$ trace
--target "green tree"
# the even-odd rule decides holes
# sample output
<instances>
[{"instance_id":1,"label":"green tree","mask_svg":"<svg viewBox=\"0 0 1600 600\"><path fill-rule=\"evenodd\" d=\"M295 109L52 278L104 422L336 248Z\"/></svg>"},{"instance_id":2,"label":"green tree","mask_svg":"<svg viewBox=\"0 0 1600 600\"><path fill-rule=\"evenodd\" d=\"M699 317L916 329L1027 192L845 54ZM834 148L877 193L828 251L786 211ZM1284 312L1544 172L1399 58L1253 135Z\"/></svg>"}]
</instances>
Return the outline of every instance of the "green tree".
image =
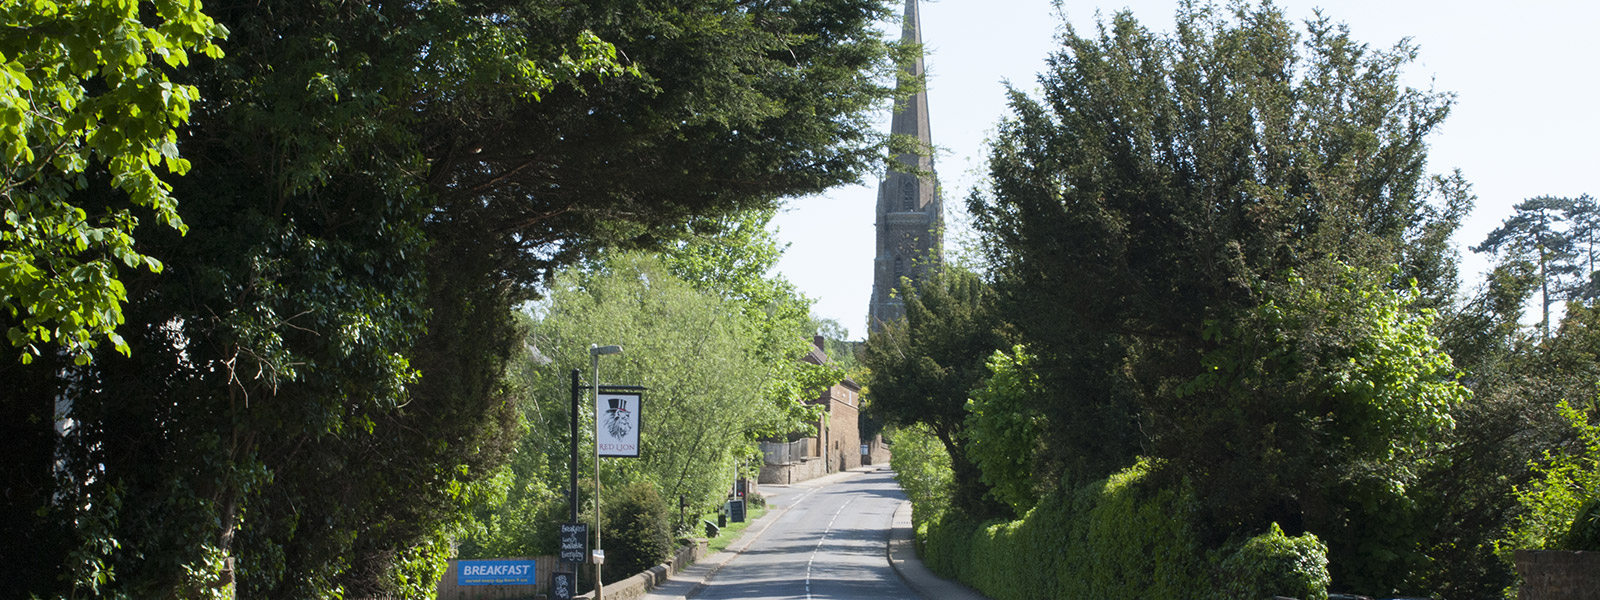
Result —
<instances>
[{"instance_id":1,"label":"green tree","mask_svg":"<svg viewBox=\"0 0 1600 600\"><path fill-rule=\"evenodd\" d=\"M1579 270L1578 256L1566 222L1574 207L1570 199L1544 196L1525 200L1514 207L1515 213L1488 235L1482 243L1472 248L1474 252L1487 253L1501 257L1503 261L1527 260L1535 266L1540 297L1541 317L1539 329L1542 340L1550 336L1550 306L1563 297Z\"/></svg>"},{"instance_id":2,"label":"green tree","mask_svg":"<svg viewBox=\"0 0 1600 600\"><path fill-rule=\"evenodd\" d=\"M954 477L953 508L973 518L1004 515L1009 508L995 502L968 452L965 434L968 397L989 375L984 361L998 349L1010 347L1008 331L995 312L996 297L991 286L969 271L948 267L934 271L918 286L904 285L905 319L889 323L869 337L862 358L870 373L870 412L892 426L924 425L946 448Z\"/></svg>"},{"instance_id":3,"label":"green tree","mask_svg":"<svg viewBox=\"0 0 1600 600\"><path fill-rule=\"evenodd\" d=\"M140 234L139 252L162 258L166 275L127 277L124 335L133 355L80 366L43 352L31 366L0 365L0 375L14 390L0 399L9 491L0 502L7 547L29 547L22 592L61 597L92 586L109 597L200 596L233 558L239 596L427 596L475 499L493 494L519 437L519 391L503 380L511 356L523 351L511 309L537 296L556 271L612 247L660 247L684 234L694 218L713 218L856 179L881 159L867 110L889 100L893 48L874 27L887 8L877 1L834 0L747 5L645 1L350 3L292 0L267 4L224 0L207 10L229 33L228 57L191 66L190 77L206 103L194 103L180 142L193 168L173 184L172 197L207 199L184 207L185 239L166 228ZM112 204L106 192L80 191L95 206ZM73 424L67 436L52 430L57 420Z\"/></svg>"},{"instance_id":4,"label":"green tree","mask_svg":"<svg viewBox=\"0 0 1600 600\"><path fill-rule=\"evenodd\" d=\"M815 412L799 401L840 381L839 365L815 365L795 359L809 351L813 332L809 300L781 275L773 274L786 246L780 245L768 227L776 210L764 209L735 214L721 219L697 223L703 230L680 241L661 255L669 270L704 293L714 294L737 307L752 327L754 358L770 370L763 378L761 398L785 418L773 422L771 428L756 433L759 437L780 436L804 429L817 420Z\"/></svg>"},{"instance_id":5,"label":"green tree","mask_svg":"<svg viewBox=\"0 0 1600 600\"><path fill-rule=\"evenodd\" d=\"M967 451L981 472L981 479L991 487L991 493L996 499L1009 505L1015 514L1024 516L1052 486L1035 478L1035 464L1040 454L1044 420L1033 406L1038 400L1038 382L1029 365L1035 359L1019 344L1008 354L997 349L987 362L990 377L974 390L968 403L964 434L969 442Z\"/></svg>"},{"instance_id":6,"label":"green tree","mask_svg":"<svg viewBox=\"0 0 1600 600\"><path fill-rule=\"evenodd\" d=\"M556 428L536 429L520 443L519 455L546 457L517 470L512 490L566 487L565 468L550 469L547 465L564 465L568 447L560 428L565 422L570 368L587 366L589 344L620 344L625 353L602 359L602 382L646 386L640 459L608 461L600 478L607 489L637 481L651 485L674 504L682 496L697 510L719 504L730 485L736 462L749 456L753 440L792 419L787 407L767 403L761 393L782 370L769 362L760 351L757 323L748 318L739 304L701 290L671 274L660 259L636 253L614 256L581 270L569 270L556 280L546 307L530 331L528 341L549 362L519 370L530 393L528 419L554 421ZM507 503L489 521L523 521L505 513L519 508ZM507 533L529 538L547 527L528 522L523 530ZM586 440L591 436L592 419L583 429ZM797 354L776 359L797 363ZM786 403L797 406L802 398L792 397ZM553 544L553 537L532 543ZM535 416L534 411L558 416Z\"/></svg>"},{"instance_id":7,"label":"green tree","mask_svg":"<svg viewBox=\"0 0 1600 600\"><path fill-rule=\"evenodd\" d=\"M223 54L216 41L227 36L227 29L202 12L200 2L115 2L104 0L43 0L35 2L9 2L0 7L0 151L5 163L0 169L0 313L9 341L26 364L56 343L81 365L91 359L91 351L104 339L125 355L130 348L114 330L123 322L122 307L128 296L118 265L160 273L163 262L135 247L134 231L140 219L134 208L151 213L159 223L182 233L187 228L178 214L178 202L157 170L181 176L191 164L179 154L177 129L190 118L191 103L199 99L197 87L172 81L193 52L217 59Z\"/></svg>"},{"instance_id":8,"label":"green tree","mask_svg":"<svg viewBox=\"0 0 1600 600\"><path fill-rule=\"evenodd\" d=\"M1445 244L1472 200L1461 178L1428 176L1426 136L1449 114L1450 95L1404 87L1399 76L1417 52L1407 41L1387 50L1362 45L1346 28L1320 16L1297 28L1272 5L1184 3L1172 35L1154 34L1123 12L1087 36L1068 27L1034 98L1012 91L1012 116L1001 124L990 155L988 185L968 198L994 272L1002 314L1036 356L1050 460L1064 481L1093 481L1130 464L1140 453L1160 459L1169 484L1191 481L1200 499L1209 546L1280 523L1291 535L1310 530L1329 543L1335 585L1403 586L1408 574L1390 554L1416 560L1415 542L1347 525L1340 519L1370 510L1379 517L1412 514L1404 487L1416 481L1410 471L1375 468L1386 460L1409 466L1441 442L1462 393L1421 309L1448 305L1455 288L1453 255Z\"/></svg>"},{"instance_id":9,"label":"green tree","mask_svg":"<svg viewBox=\"0 0 1600 600\"><path fill-rule=\"evenodd\" d=\"M913 518L919 539L926 537L923 528L925 524L939 522L950 508L955 489L950 457L944 444L922 423L892 430L896 441L891 458L891 466L896 474L896 478L914 505Z\"/></svg>"}]
</instances>

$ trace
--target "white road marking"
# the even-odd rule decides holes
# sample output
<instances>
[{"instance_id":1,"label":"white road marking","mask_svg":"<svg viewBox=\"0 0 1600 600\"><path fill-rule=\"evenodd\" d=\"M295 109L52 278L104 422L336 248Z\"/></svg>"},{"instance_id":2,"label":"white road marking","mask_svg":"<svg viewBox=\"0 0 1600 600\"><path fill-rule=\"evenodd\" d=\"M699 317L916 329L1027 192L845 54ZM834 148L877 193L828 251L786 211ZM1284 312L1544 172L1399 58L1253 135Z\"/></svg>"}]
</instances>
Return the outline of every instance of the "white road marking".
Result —
<instances>
[{"instance_id":1,"label":"white road marking","mask_svg":"<svg viewBox=\"0 0 1600 600\"><path fill-rule=\"evenodd\" d=\"M806 595L807 600L812 600L811 585L811 580L812 566L815 559L822 546L825 542L837 518L843 511L847 507L856 499L854 497L843 504L833 516L830 520L822 535L808 560L807 566L805 583Z\"/></svg>"}]
</instances>

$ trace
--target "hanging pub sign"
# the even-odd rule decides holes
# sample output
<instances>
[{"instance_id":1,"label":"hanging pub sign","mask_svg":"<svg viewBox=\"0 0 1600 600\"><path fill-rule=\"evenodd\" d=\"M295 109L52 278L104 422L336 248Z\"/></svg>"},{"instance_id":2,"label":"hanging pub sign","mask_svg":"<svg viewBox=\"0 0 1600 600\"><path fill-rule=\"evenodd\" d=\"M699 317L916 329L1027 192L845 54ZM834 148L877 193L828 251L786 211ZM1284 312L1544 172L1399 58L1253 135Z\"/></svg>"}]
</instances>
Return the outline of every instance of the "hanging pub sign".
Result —
<instances>
[{"instance_id":1,"label":"hanging pub sign","mask_svg":"<svg viewBox=\"0 0 1600 600\"><path fill-rule=\"evenodd\" d=\"M639 456L639 433L642 426L641 412L641 393L634 391L621 392L617 391L608 391L602 388L596 401L597 437L597 452L600 457L631 457L635 458Z\"/></svg>"}]
</instances>

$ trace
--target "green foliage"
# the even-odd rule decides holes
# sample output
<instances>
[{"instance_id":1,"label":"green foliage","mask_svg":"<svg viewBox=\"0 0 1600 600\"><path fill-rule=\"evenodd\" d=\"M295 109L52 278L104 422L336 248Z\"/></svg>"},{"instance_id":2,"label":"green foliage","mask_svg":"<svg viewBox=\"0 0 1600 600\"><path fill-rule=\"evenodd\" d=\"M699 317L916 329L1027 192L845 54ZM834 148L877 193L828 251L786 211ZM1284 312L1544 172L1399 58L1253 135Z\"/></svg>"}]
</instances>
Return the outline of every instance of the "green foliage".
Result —
<instances>
[{"instance_id":1,"label":"green foliage","mask_svg":"<svg viewBox=\"0 0 1600 600\"><path fill-rule=\"evenodd\" d=\"M672 552L673 538L666 503L656 491L656 487L648 481L637 481L618 488L612 488L604 506L605 523L603 540L607 555L605 570L608 583L631 577L663 562Z\"/></svg>"},{"instance_id":2,"label":"green foliage","mask_svg":"<svg viewBox=\"0 0 1600 600\"><path fill-rule=\"evenodd\" d=\"M178 214L178 202L157 169L182 176L191 166L179 153L177 129L190 119L191 103L200 99L196 86L172 82L169 75L188 65L191 52L218 59L223 53L215 42L229 31L201 11L201 2L81 0L30 0L0 4L0 116L0 211L0 315L6 316L7 338L26 364L55 343L82 366L102 339L126 355L130 347L115 330L124 320L122 308L129 296L117 264L160 273L163 263L135 246L134 231L139 221L133 207L151 212L159 223L182 233L188 229ZM106 197L85 198L85 191Z\"/></svg>"},{"instance_id":3,"label":"green foliage","mask_svg":"<svg viewBox=\"0 0 1600 600\"><path fill-rule=\"evenodd\" d=\"M1600 498L1590 497L1578 510L1573 520L1571 527L1561 540L1561 549L1576 551L1595 551L1600 550Z\"/></svg>"},{"instance_id":4,"label":"green foliage","mask_svg":"<svg viewBox=\"0 0 1600 600\"><path fill-rule=\"evenodd\" d=\"M515 482L500 476L517 443L531 394L548 390L505 383L509 359L524 351L511 310L540 295L556 272L612 247L664 247L700 219L713 219L856 179L881 160L868 109L889 100L893 50L873 23L888 10L876 1L822 0L797 6L593 1L367 3L218 1L205 4L218 26L193 32L201 37L228 30L228 55L177 71L151 58L147 75L190 82L206 102L193 102L179 143L192 168L170 182L172 198L205 198L183 206L184 237L173 227L139 229L137 253L162 259L169 276L126 271L122 327L132 357L115 357L103 343L86 363L41 350L30 366L0 360L2 422L0 479L27 483L0 498L0 526L11 547L31 547L19 595L68 596L88 580L103 597L175 597L194 579L220 576L219 559L234 558L240 597L418 597L443 563L440 539L465 531L470 508ZM90 228L129 213L112 166L91 161L70 196ZM137 12L137 24L160 29L162 10L198 10L196 3L105 4ZM50 44L48 37L10 31L0 44ZM144 164L173 168L178 157L163 146ZM5 328L21 327L25 314L0 311ZM134 102L117 104L155 115L163 106ZM101 73L85 87L116 85ZM69 436L52 431L57 421L73 424Z\"/></svg>"},{"instance_id":5,"label":"green foliage","mask_svg":"<svg viewBox=\"0 0 1600 600\"><path fill-rule=\"evenodd\" d=\"M1343 586L1384 591L1427 562L1419 537L1425 529L1411 494L1435 462L1455 423L1451 413L1470 396L1431 332L1432 313L1412 309L1413 298L1381 287L1381 278L1353 269L1339 269L1309 277L1290 275L1286 283L1230 327L1208 328L1207 337L1216 345L1200 359L1207 371L1177 388L1180 397L1200 400L1204 407L1179 413L1189 427L1168 451L1180 473L1193 474L1212 531L1259 530L1280 519L1327 539Z\"/></svg>"},{"instance_id":6,"label":"green foliage","mask_svg":"<svg viewBox=\"0 0 1600 600\"><path fill-rule=\"evenodd\" d=\"M1175 396L1177 384L1205 373L1198 357L1210 347L1207 323L1229 324L1268 299L1260 282L1280 280L1285 272L1333 269L1338 263L1382 273L1396 263L1403 268L1384 284L1402 290L1415 278L1424 306L1445 305L1455 286L1447 238L1472 201L1460 180L1426 175L1426 137L1448 115L1450 95L1405 88L1399 74L1417 55L1407 42L1388 50L1370 48L1324 17L1312 20L1300 31L1274 5L1191 3L1181 6L1173 34L1155 34L1124 11L1089 35L1067 28L1045 74L1039 99L1012 91L1012 116L1001 124L990 154L988 185L968 199L996 280L1002 313L1040 360L1036 369L1049 401L1039 407L1049 421L1050 464L1081 482L1104 476L1128 464L1149 438L1181 437L1189 422L1185 412L1208 404ZM1158 452L1175 457L1179 443Z\"/></svg>"},{"instance_id":7,"label":"green foliage","mask_svg":"<svg viewBox=\"0 0 1600 600\"><path fill-rule=\"evenodd\" d=\"M918 526L943 519L950 508L950 501L953 490L953 479L949 456L945 448L928 430L925 425L913 425L894 429L893 436L895 441L890 463L902 488L914 505L913 520Z\"/></svg>"},{"instance_id":8,"label":"green foliage","mask_svg":"<svg viewBox=\"0 0 1600 600\"><path fill-rule=\"evenodd\" d=\"M1501 257L1503 262L1530 262L1536 269L1536 278L1541 299L1541 319L1539 327L1542 338L1550 336L1550 308L1559 298L1567 296L1566 290L1576 287L1574 281L1579 273L1578 256L1568 217L1574 210L1574 200L1547 196L1528 199L1513 207L1515 213L1506 219L1502 225L1488 234L1483 242L1471 249L1475 252L1486 253ZM1586 236L1592 237L1592 233L1585 232Z\"/></svg>"},{"instance_id":9,"label":"green foliage","mask_svg":"<svg viewBox=\"0 0 1600 600\"><path fill-rule=\"evenodd\" d=\"M963 434L970 441L967 450L995 498L1009 505L1018 515L1025 514L1037 501L1045 487L1034 476L1033 464L1040 453L1044 421L1032 405L1037 402L1038 386L1037 378L1028 368L1034 358L1021 346L1015 346L1010 354L997 350L986 363L992 375L974 392L966 408L968 413Z\"/></svg>"},{"instance_id":10,"label":"green foliage","mask_svg":"<svg viewBox=\"0 0 1600 600\"><path fill-rule=\"evenodd\" d=\"M810 351L811 335L810 301L780 275L773 274L784 249L767 228L776 211L770 209L738 213L718 221L696 223L709 231L683 239L661 257L668 270L703 293L715 295L737 308L750 325L755 357L771 371L763 378L762 399L780 417L763 430L750 432L757 437L776 437L803 430L819 418L818 409L801 401L840 381L844 376L836 364L817 365L793 359Z\"/></svg>"},{"instance_id":11,"label":"green foliage","mask_svg":"<svg viewBox=\"0 0 1600 600\"><path fill-rule=\"evenodd\" d=\"M1516 487L1515 495L1524 512L1517 518L1499 547L1507 560L1511 551L1519 549L1579 549L1566 547L1568 543L1587 542L1593 524L1579 519L1587 507L1592 518L1592 499L1600 496L1600 425L1592 425L1588 415L1563 401L1559 410L1579 439L1577 446L1570 450L1546 451L1542 460L1532 466L1536 477L1528 485Z\"/></svg>"},{"instance_id":12,"label":"green foliage","mask_svg":"<svg viewBox=\"0 0 1600 600\"><path fill-rule=\"evenodd\" d=\"M1328 574L1325 550L1314 534L1288 538L1277 526L1236 546L1217 549L1204 547L1198 535L1196 499L1192 492L1154 487L1149 463L1141 463L1110 478L1076 489L1062 488L1045 497L1020 520L979 523L952 515L923 525L924 559L934 571L961 580L996 600L1135 598L1161 599L1262 598L1277 595L1326 599Z\"/></svg>"},{"instance_id":13,"label":"green foliage","mask_svg":"<svg viewBox=\"0 0 1600 600\"><path fill-rule=\"evenodd\" d=\"M1276 596L1291 597L1303 600L1325 600L1328 596L1329 577L1328 573L1327 548L1313 535L1288 537L1277 524L1273 522L1267 533L1249 539L1236 551L1222 561L1223 579L1228 582L1226 590L1228 596L1235 598L1268 598Z\"/></svg>"},{"instance_id":14,"label":"green foliage","mask_svg":"<svg viewBox=\"0 0 1600 600\"><path fill-rule=\"evenodd\" d=\"M1430 568L1431 531L1417 504L1441 470L1459 405L1469 397L1431 329L1433 308L1448 306L1457 283L1449 239L1473 201L1463 178L1426 173L1427 137L1450 112L1451 95L1404 87L1400 74L1418 55L1409 42L1378 50L1356 41L1347 28L1320 16L1298 27L1271 3L1183 3L1172 34L1153 33L1124 11L1086 35L1067 27L1035 98L1012 91L1012 116L1001 124L990 154L988 185L968 198L995 280L999 311L1029 350L1040 390L1028 407L1041 418L1042 451L1034 456L1035 477L1079 486L1117 472L1142 455L1159 460L1161 487L1194 489L1198 539L1211 548L1278 523L1290 533L1313 532L1327 544L1336 586L1379 592L1410 589L1412 573Z\"/></svg>"},{"instance_id":15,"label":"green foliage","mask_svg":"<svg viewBox=\"0 0 1600 600\"><path fill-rule=\"evenodd\" d=\"M554 548L554 523L566 519L566 474L569 372L575 366L587 370L589 344L620 344L624 354L601 358L602 381L646 386L641 459L606 461L601 478L607 488L648 483L673 502L682 495L696 511L720 503L737 462L748 461L753 441L773 432L790 432L802 421L815 421L814 411L800 405L815 389L838 382L836 369L795 369L808 305L780 280L748 281L721 268L691 268L689 258L714 239L686 242L683 257L664 259L640 253L621 253L560 273L535 319L525 318L525 346L537 351L520 354L513 362L511 377L527 390L522 416L529 427L505 476L510 494L477 507L477 528L462 546L462 556L485 557L546 553ZM800 307L797 319L763 309L774 305ZM681 280L673 271L694 273L699 281ZM744 276L764 278L765 268L744 272ZM592 442L592 427L583 426L581 435ZM794 339L775 339L782 332L792 333ZM802 390L786 397L778 394L789 389ZM592 469L590 461L579 461L585 471Z\"/></svg>"},{"instance_id":16,"label":"green foliage","mask_svg":"<svg viewBox=\"0 0 1600 600\"><path fill-rule=\"evenodd\" d=\"M796 355L773 357L762 352L755 328L740 305L704 291L672 275L658 259L635 253L614 256L585 270L564 272L555 282L548 309L533 330L531 342L553 360L528 387L552 398L566 398L568 368L589 365L588 348L593 343L622 345L624 353L600 359L604 382L646 386L640 460L607 462L606 482L649 480L668 498L687 497L693 507L711 506L721 501L737 460L743 458L759 432L772 431L789 418L783 407L765 403L761 392L775 373L786 372L776 362L796 362Z\"/></svg>"},{"instance_id":17,"label":"green foliage","mask_svg":"<svg viewBox=\"0 0 1600 600\"><path fill-rule=\"evenodd\" d=\"M868 339L862 358L870 373L868 407L873 416L893 425L923 424L946 447L955 480L953 506L971 517L1005 513L1009 508L994 501L966 450L967 440L962 433L966 425L968 396L990 375L984 361L996 350L1010 347L1007 329L995 311L995 290L974 273L949 267L933 270L919 286L904 289L905 319L884 325Z\"/></svg>"}]
</instances>

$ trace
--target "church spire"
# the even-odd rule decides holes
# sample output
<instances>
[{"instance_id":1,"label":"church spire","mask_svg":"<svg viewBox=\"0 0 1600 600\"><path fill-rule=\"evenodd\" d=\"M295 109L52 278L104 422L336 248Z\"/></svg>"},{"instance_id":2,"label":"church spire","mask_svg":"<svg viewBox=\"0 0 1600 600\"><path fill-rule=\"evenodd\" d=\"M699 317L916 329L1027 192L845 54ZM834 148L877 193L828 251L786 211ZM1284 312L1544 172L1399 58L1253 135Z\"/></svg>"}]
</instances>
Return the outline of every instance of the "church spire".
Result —
<instances>
[{"instance_id":1,"label":"church spire","mask_svg":"<svg viewBox=\"0 0 1600 600\"><path fill-rule=\"evenodd\" d=\"M891 123L890 133L914 144L916 151L898 153L880 185L876 214L877 251L874 263L874 287L869 309L869 329L875 331L883 324L904 317L904 308L899 290L902 277L909 278L914 285L924 279L941 258L943 217L941 200L933 167L931 131L926 90L920 90L897 101ZM904 14L902 42L915 45L919 48L909 70L901 73L897 84L903 89L921 85L925 74L918 0L907 0Z\"/></svg>"}]
</instances>

